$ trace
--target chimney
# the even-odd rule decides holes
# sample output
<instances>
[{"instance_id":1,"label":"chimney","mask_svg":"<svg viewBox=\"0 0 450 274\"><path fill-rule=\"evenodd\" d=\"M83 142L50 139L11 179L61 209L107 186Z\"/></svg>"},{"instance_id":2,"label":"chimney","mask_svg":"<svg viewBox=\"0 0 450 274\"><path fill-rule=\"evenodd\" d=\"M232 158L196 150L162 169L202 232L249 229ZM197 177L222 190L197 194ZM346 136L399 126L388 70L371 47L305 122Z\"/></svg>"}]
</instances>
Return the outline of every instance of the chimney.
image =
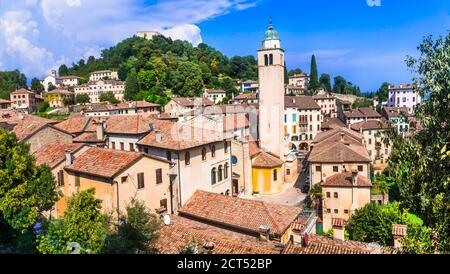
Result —
<instances>
[{"instance_id":1,"label":"chimney","mask_svg":"<svg viewBox=\"0 0 450 274\"><path fill-rule=\"evenodd\" d=\"M212 242L206 242L203 246L203 247L205 250L207 254L212 254L215 247L215 244Z\"/></svg>"},{"instance_id":2,"label":"chimney","mask_svg":"<svg viewBox=\"0 0 450 274\"><path fill-rule=\"evenodd\" d=\"M340 135L341 138L340 139L341 142L344 142L344 138L345 134L344 132L341 132Z\"/></svg>"},{"instance_id":3,"label":"chimney","mask_svg":"<svg viewBox=\"0 0 450 274\"><path fill-rule=\"evenodd\" d=\"M69 166L73 164L73 151L69 149L67 149L65 150L66 166Z\"/></svg>"},{"instance_id":4,"label":"chimney","mask_svg":"<svg viewBox=\"0 0 450 274\"><path fill-rule=\"evenodd\" d=\"M338 218L334 218L332 219L333 237L336 241L337 240L345 241L345 220L343 219Z\"/></svg>"},{"instance_id":5,"label":"chimney","mask_svg":"<svg viewBox=\"0 0 450 274\"><path fill-rule=\"evenodd\" d=\"M401 243L403 239L407 234L407 225L393 224L392 227L392 233L394 240L394 248L400 249L401 247L402 249L402 243Z\"/></svg>"},{"instance_id":6,"label":"chimney","mask_svg":"<svg viewBox=\"0 0 450 274\"><path fill-rule=\"evenodd\" d=\"M269 241L270 235L270 230L271 230L270 226L266 225L262 225L259 227L260 239L262 241Z\"/></svg>"},{"instance_id":7,"label":"chimney","mask_svg":"<svg viewBox=\"0 0 450 274\"><path fill-rule=\"evenodd\" d=\"M99 121L97 122L96 123L96 129L97 139L99 140L103 140L104 138L104 125L103 121Z\"/></svg>"},{"instance_id":8,"label":"chimney","mask_svg":"<svg viewBox=\"0 0 450 274\"><path fill-rule=\"evenodd\" d=\"M156 132L156 141L159 143L163 142L162 141L162 134L159 130L157 131Z\"/></svg>"}]
</instances>

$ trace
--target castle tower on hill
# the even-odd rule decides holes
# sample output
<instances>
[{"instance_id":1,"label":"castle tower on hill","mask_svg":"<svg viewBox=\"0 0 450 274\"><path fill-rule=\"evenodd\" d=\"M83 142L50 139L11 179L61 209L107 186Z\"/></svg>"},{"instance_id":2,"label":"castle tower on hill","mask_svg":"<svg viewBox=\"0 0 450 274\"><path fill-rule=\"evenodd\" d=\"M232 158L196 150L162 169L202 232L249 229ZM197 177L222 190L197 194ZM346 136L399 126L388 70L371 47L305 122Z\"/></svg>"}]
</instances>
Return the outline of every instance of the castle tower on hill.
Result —
<instances>
[{"instance_id":1,"label":"castle tower on hill","mask_svg":"<svg viewBox=\"0 0 450 274\"><path fill-rule=\"evenodd\" d=\"M258 50L259 93L259 133L260 147L264 150L282 158L284 157L284 106L284 84L285 62L285 53L281 46L281 41L278 32L273 28L272 21L271 19L262 44L262 49Z\"/></svg>"}]
</instances>

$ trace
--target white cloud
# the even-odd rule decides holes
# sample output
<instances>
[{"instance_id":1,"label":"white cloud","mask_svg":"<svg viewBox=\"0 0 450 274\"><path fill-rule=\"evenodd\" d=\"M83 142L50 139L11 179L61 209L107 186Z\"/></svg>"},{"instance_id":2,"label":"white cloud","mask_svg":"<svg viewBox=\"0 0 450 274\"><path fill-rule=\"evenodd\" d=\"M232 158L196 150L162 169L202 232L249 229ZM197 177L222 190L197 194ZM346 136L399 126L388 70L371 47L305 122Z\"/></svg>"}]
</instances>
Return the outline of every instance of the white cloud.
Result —
<instances>
[{"instance_id":1,"label":"white cloud","mask_svg":"<svg viewBox=\"0 0 450 274\"><path fill-rule=\"evenodd\" d=\"M161 0L151 4L143 0L98 0L94 1L80 0L16 0L3 4L0 13L0 54L4 67L11 69L19 68L28 74L38 74L42 76L52 67L58 66L62 60L67 64L92 55L99 56L102 48L108 47L142 30L155 30L175 39L185 39L196 45L202 42L201 31L197 24L232 11L254 7L259 0Z\"/></svg>"},{"instance_id":2,"label":"white cloud","mask_svg":"<svg viewBox=\"0 0 450 274\"><path fill-rule=\"evenodd\" d=\"M199 27L195 25L191 24L187 24L185 25L181 25L170 28L163 31L162 30L162 35L170 37L175 40L179 39L180 40L185 40L190 41L193 45L197 45L201 43L202 43L201 31Z\"/></svg>"}]
</instances>

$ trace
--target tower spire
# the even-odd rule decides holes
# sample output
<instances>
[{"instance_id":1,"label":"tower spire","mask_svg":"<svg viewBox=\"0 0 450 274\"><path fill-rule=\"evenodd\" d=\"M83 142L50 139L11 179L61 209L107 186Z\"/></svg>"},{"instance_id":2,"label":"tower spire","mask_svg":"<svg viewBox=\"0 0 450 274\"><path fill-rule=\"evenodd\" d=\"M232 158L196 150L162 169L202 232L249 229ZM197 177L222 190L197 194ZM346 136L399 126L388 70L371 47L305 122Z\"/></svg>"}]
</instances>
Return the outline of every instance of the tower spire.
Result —
<instances>
[{"instance_id":1,"label":"tower spire","mask_svg":"<svg viewBox=\"0 0 450 274\"><path fill-rule=\"evenodd\" d=\"M273 23L272 16L270 16L269 23L269 28L267 29L272 30L273 30Z\"/></svg>"}]
</instances>

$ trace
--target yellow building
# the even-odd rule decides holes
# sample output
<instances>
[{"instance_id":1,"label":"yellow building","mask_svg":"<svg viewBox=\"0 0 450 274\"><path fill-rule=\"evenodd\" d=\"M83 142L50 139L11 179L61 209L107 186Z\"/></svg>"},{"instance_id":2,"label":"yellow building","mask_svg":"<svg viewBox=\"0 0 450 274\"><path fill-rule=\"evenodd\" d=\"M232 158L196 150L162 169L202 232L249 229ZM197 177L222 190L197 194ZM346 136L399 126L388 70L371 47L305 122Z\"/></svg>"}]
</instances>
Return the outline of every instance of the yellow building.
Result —
<instances>
[{"instance_id":1,"label":"yellow building","mask_svg":"<svg viewBox=\"0 0 450 274\"><path fill-rule=\"evenodd\" d=\"M65 106L65 103L66 99L74 100L74 93L67 90L58 89L47 92L44 96L44 101L48 103L50 107L61 107Z\"/></svg>"},{"instance_id":2,"label":"yellow building","mask_svg":"<svg viewBox=\"0 0 450 274\"><path fill-rule=\"evenodd\" d=\"M283 188L283 183L284 181L282 168L284 162L279 158L270 153L261 151L252 157L252 176L253 192L259 194L276 194L282 192Z\"/></svg>"},{"instance_id":3,"label":"yellow building","mask_svg":"<svg viewBox=\"0 0 450 274\"><path fill-rule=\"evenodd\" d=\"M149 210L159 213L166 212L173 213L172 209L178 202L173 200L174 195L173 186L170 181L169 174L171 171L171 163L164 159L150 156L137 152L120 151L102 148L92 147L76 158L71 165L66 166L64 170L68 173L68 179L63 190L64 196L69 196L79 191L95 188L96 192L96 197L102 201L102 210L107 213L116 213L119 209L122 213L126 208L132 198L136 198L144 203Z\"/></svg>"},{"instance_id":4,"label":"yellow building","mask_svg":"<svg viewBox=\"0 0 450 274\"><path fill-rule=\"evenodd\" d=\"M333 219L342 220L346 223L355 211L370 203L371 199L371 189L372 185L369 179L361 175L360 176L356 170L351 172L345 172L334 175L328 178L325 182L321 183L322 188L323 224L323 230L327 231L333 228Z\"/></svg>"}]
</instances>

